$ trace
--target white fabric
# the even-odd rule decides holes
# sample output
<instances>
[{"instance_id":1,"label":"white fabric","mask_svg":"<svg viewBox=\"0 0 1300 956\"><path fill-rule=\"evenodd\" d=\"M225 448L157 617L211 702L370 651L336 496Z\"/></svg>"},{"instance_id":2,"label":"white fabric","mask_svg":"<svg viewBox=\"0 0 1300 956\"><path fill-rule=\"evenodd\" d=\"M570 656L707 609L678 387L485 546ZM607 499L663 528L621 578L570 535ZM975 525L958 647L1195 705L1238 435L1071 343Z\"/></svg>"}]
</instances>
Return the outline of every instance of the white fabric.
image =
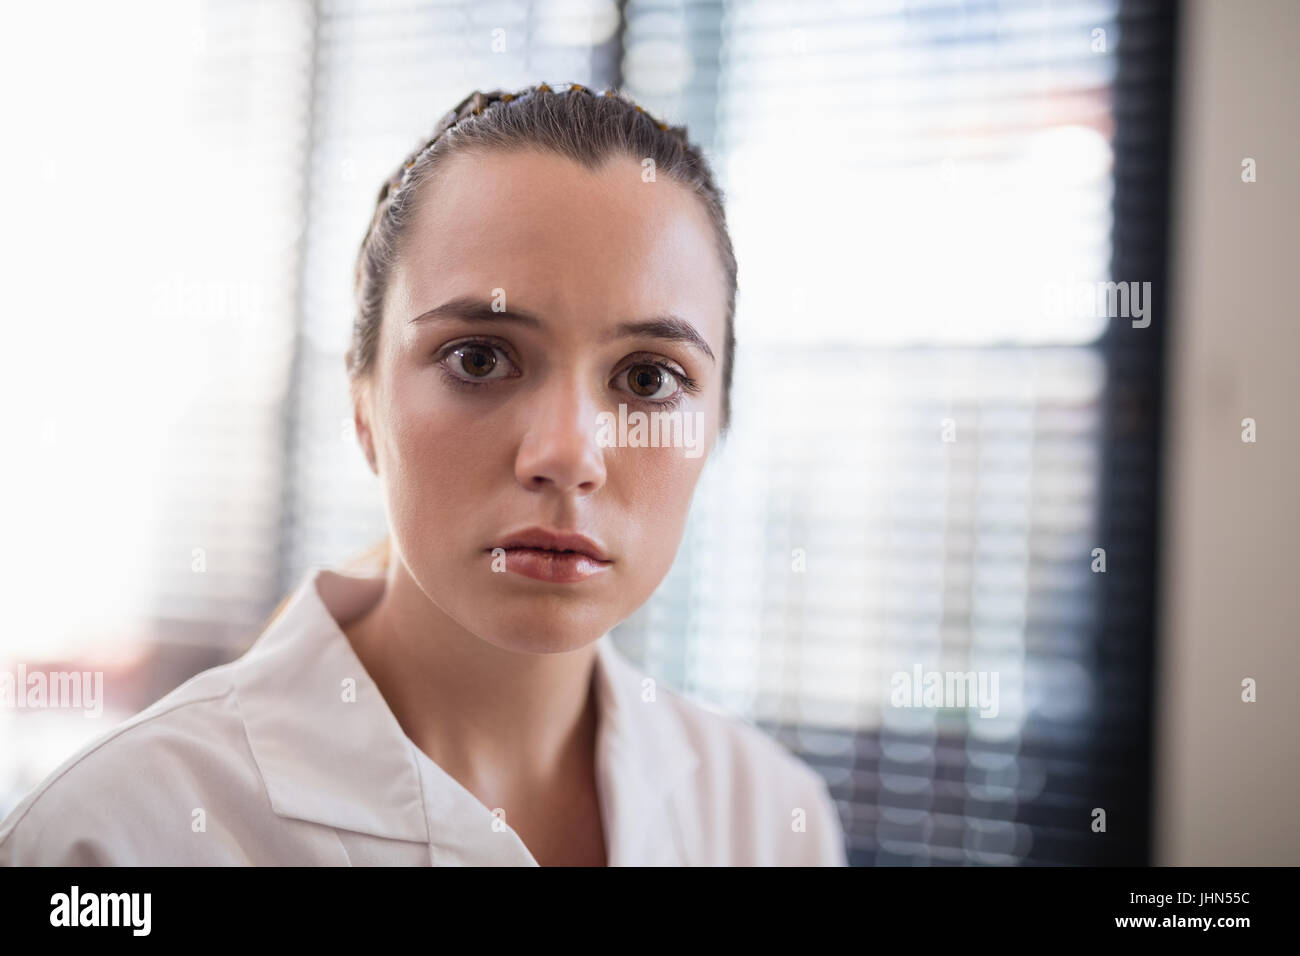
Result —
<instances>
[{"instance_id":1,"label":"white fabric","mask_svg":"<svg viewBox=\"0 0 1300 956\"><path fill-rule=\"evenodd\" d=\"M537 865L521 838L407 738L340 629L379 600L383 578L359 578L317 568L297 589L283 612L242 658L200 674L65 761L0 823L0 865ZM599 639L597 661L597 786L610 865L846 865L843 835L833 802L820 776L755 727L657 687L654 702L642 701L643 674L621 656L607 635ZM356 701L343 701L343 679L356 679Z\"/></svg>"}]
</instances>

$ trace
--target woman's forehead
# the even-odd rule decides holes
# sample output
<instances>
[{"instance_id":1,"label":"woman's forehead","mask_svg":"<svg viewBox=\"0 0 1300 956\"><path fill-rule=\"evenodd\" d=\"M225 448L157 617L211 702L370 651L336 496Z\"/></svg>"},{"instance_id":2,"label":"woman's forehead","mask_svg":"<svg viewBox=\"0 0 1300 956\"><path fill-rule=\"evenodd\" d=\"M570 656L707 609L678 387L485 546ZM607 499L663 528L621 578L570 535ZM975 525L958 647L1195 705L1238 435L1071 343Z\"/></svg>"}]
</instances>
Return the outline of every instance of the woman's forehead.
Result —
<instances>
[{"instance_id":1,"label":"woman's forehead","mask_svg":"<svg viewBox=\"0 0 1300 956\"><path fill-rule=\"evenodd\" d=\"M711 222L700 201L680 185L663 178L645 182L641 164L631 157L617 157L593 172L566 158L542 152L463 154L453 156L421 190L421 205L405 236L395 272L394 304L404 311L432 308L451 296L502 289L505 298L538 313L608 312L613 322L630 313L687 313L714 347L721 348L727 291Z\"/></svg>"}]
</instances>

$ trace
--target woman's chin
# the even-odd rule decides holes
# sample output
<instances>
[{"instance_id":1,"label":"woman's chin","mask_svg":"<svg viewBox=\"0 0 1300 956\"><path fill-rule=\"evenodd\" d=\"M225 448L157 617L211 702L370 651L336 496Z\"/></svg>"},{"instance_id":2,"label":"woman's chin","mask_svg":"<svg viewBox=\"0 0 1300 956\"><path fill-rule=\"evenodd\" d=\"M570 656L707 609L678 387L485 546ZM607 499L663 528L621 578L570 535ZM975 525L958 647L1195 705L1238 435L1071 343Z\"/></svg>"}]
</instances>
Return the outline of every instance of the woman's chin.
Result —
<instances>
[{"instance_id":1,"label":"woman's chin","mask_svg":"<svg viewBox=\"0 0 1300 956\"><path fill-rule=\"evenodd\" d=\"M515 621L495 619L476 629L478 637L503 650L523 654L552 654L573 652L587 646L601 637L608 629L580 626L550 621L544 618L533 617L526 620Z\"/></svg>"},{"instance_id":2,"label":"woman's chin","mask_svg":"<svg viewBox=\"0 0 1300 956\"><path fill-rule=\"evenodd\" d=\"M608 602L561 600L524 594L500 594L478 603L464 615L458 615L460 622L480 638L497 647L517 653L544 654L572 652L591 644L615 626L622 619L619 615L622 608L609 606Z\"/></svg>"}]
</instances>

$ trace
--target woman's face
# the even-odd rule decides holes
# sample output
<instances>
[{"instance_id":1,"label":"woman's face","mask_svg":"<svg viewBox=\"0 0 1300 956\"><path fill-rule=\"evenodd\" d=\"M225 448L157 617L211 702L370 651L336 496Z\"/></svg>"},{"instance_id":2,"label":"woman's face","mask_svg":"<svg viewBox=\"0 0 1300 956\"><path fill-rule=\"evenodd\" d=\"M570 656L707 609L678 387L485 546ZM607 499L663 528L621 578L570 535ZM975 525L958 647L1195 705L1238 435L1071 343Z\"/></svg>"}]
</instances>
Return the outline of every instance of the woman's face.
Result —
<instances>
[{"instance_id":1,"label":"woman's face","mask_svg":"<svg viewBox=\"0 0 1300 956\"><path fill-rule=\"evenodd\" d=\"M571 651L601 636L646 601L672 566L695 487L719 428L727 287L708 214L697 197L670 180L643 181L640 161L617 157L594 173L561 156L531 152L456 154L425 185L393 271L373 373L357 394L361 439L380 478L400 574L408 574L434 606L476 636L502 648L531 652ZM586 543L518 535L536 528L590 538L605 560L556 550L594 550Z\"/></svg>"}]
</instances>

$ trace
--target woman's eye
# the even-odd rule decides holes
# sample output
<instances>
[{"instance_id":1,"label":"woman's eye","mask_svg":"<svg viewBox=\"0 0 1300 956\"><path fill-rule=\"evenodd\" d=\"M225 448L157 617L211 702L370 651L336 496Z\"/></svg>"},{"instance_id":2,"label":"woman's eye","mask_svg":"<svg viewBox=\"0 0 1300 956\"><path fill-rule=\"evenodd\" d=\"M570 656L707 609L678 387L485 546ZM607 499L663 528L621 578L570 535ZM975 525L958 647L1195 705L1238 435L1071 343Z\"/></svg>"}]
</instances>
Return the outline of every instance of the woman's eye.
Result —
<instances>
[{"instance_id":1,"label":"woman's eye","mask_svg":"<svg viewBox=\"0 0 1300 956\"><path fill-rule=\"evenodd\" d=\"M678 391L679 385L675 376L668 370L660 366L651 364L638 364L629 368L625 374L627 384L632 393L646 401L660 401L669 399Z\"/></svg>"},{"instance_id":2,"label":"woman's eye","mask_svg":"<svg viewBox=\"0 0 1300 956\"><path fill-rule=\"evenodd\" d=\"M478 382L508 377L510 369L510 361L499 347L480 344L466 344L453 349L443 360L449 370L457 377L467 381Z\"/></svg>"}]
</instances>

